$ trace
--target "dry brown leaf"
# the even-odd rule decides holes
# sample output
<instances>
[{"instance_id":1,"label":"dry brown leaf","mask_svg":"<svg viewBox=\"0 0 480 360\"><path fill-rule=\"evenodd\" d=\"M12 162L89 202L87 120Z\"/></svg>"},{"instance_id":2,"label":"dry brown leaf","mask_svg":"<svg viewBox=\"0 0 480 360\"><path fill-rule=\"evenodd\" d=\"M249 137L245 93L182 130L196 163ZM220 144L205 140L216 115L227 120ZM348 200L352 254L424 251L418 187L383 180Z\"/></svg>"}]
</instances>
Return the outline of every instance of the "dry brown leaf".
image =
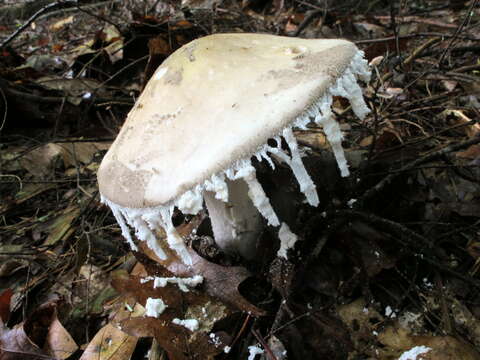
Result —
<instances>
[{"instance_id":1,"label":"dry brown leaf","mask_svg":"<svg viewBox=\"0 0 480 360\"><path fill-rule=\"evenodd\" d=\"M252 304L241 295L238 288L241 283L251 275L245 268L238 266L227 267L210 262L197 254L194 250L188 247L188 251L192 259L193 265L188 267L179 259L178 255L167 246L164 246L164 250L167 255L166 260L162 260L157 257L152 250L147 247L144 242L140 242L140 247L143 253L156 262L160 264L172 274L179 277L191 277L197 275L201 275L204 279L203 287L210 296L220 299L228 305L249 313L255 316L261 316L265 315L265 311ZM196 217L192 221L177 228L180 235L185 238L198 226L201 221L201 217ZM163 230L159 228L157 235L165 245L166 243L166 237Z\"/></svg>"},{"instance_id":2,"label":"dry brown leaf","mask_svg":"<svg viewBox=\"0 0 480 360\"><path fill-rule=\"evenodd\" d=\"M93 157L98 151L106 150L110 147L110 143L98 142L74 142L62 144L62 148L61 153L65 167L67 168L71 166L77 166L81 163L82 164L88 164L93 161Z\"/></svg>"},{"instance_id":3,"label":"dry brown leaf","mask_svg":"<svg viewBox=\"0 0 480 360\"><path fill-rule=\"evenodd\" d=\"M346 241L352 245L352 252L362 265L363 269L369 277L373 277L385 269L389 269L395 266L396 260L395 256L386 253L384 249L386 243L388 243L388 236L387 236L370 225L360 221L352 221L351 232L346 234L350 239Z\"/></svg>"},{"instance_id":4,"label":"dry brown leaf","mask_svg":"<svg viewBox=\"0 0 480 360\"><path fill-rule=\"evenodd\" d=\"M51 174L56 159L61 155L61 151L57 144L49 143L29 152L20 158L20 164L30 173L35 176L41 177L45 177Z\"/></svg>"},{"instance_id":5,"label":"dry brown leaf","mask_svg":"<svg viewBox=\"0 0 480 360\"><path fill-rule=\"evenodd\" d=\"M51 31L58 31L65 27L67 25L72 24L74 20L74 16L72 15L68 17L67 17L56 22L49 27Z\"/></svg>"},{"instance_id":6,"label":"dry brown leaf","mask_svg":"<svg viewBox=\"0 0 480 360\"><path fill-rule=\"evenodd\" d=\"M440 115L442 117L449 120L449 125L461 125L469 123L473 120L466 115L462 110L453 109L448 109L443 111ZM474 137L480 133L480 126L477 122L473 124L469 125L462 128L466 135L470 138Z\"/></svg>"},{"instance_id":7,"label":"dry brown leaf","mask_svg":"<svg viewBox=\"0 0 480 360\"><path fill-rule=\"evenodd\" d=\"M217 322L228 317L231 313L230 309L207 295L192 289L187 292L181 292L177 285L168 283L165 287L153 288L153 280L145 281L141 277L129 275L123 271L116 271L113 275L112 283L115 288L128 298L132 298L144 307L148 298L161 299L168 306L157 318L140 316L137 305L129 305L133 312L125 312L123 304L114 319L125 332L133 336L142 337L154 337L165 350L175 359L186 359L195 354L200 359L222 352L228 340L214 334L216 341L213 341L210 334L213 327ZM191 331L182 326L171 323L175 319L194 319L198 321L198 330ZM191 350L194 354L187 356Z\"/></svg>"},{"instance_id":8,"label":"dry brown leaf","mask_svg":"<svg viewBox=\"0 0 480 360\"><path fill-rule=\"evenodd\" d=\"M328 143L326 137L323 132L317 131L300 131L295 133L295 137L296 135L297 140L301 145L305 145L311 147L315 149L328 149L330 145Z\"/></svg>"},{"instance_id":9,"label":"dry brown leaf","mask_svg":"<svg viewBox=\"0 0 480 360\"><path fill-rule=\"evenodd\" d=\"M7 288L7 289L0 293L0 322L6 323L8 321L10 314L10 305L11 299L13 295L13 291L9 288Z\"/></svg>"},{"instance_id":10,"label":"dry brown leaf","mask_svg":"<svg viewBox=\"0 0 480 360\"><path fill-rule=\"evenodd\" d=\"M34 176L42 177L46 177L52 173L57 158L61 157L65 166L65 168L77 166L81 164L88 164L93 161L93 157L97 152L108 149L110 145L109 143L101 142L73 142L69 143L58 144L54 143L49 143L29 152L19 159L21 166Z\"/></svg>"},{"instance_id":11,"label":"dry brown leaf","mask_svg":"<svg viewBox=\"0 0 480 360\"><path fill-rule=\"evenodd\" d=\"M126 360L130 359L132 354L135 349L138 339L137 337L128 335L111 324L107 324L101 329L97 333L88 345L81 357L80 360Z\"/></svg>"},{"instance_id":12,"label":"dry brown leaf","mask_svg":"<svg viewBox=\"0 0 480 360\"><path fill-rule=\"evenodd\" d=\"M404 352L409 350L416 346L425 346L432 349L424 354L422 359L427 360L480 360L480 355L470 344L450 336L440 336L424 335L418 336L410 335L406 329L390 326L378 335L378 340L384 345L398 351L398 357Z\"/></svg>"},{"instance_id":13,"label":"dry brown leaf","mask_svg":"<svg viewBox=\"0 0 480 360\"><path fill-rule=\"evenodd\" d=\"M24 186L15 194L13 198L3 198L0 204L0 214L4 213L13 207L21 204L40 194L44 192L55 188L57 184L51 183L29 183Z\"/></svg>"},{"instance_id":14,"label":"dry brown leaf","mask_svg":"<svg viewBox=\"0 0 480 360\"><path fill-rule=\"evenodd\" d=\"M452 91L458 86L458 82L453 80L441 80L441 83L446 90L450 92Z\"/></svg>"},{"instance_id":15,"label":"dry brown leaf","mask_svg":"<svg viewBox=\"0 0 480 360\"><path fill-rule=\"evenodd\" d=\"M466 249L469 254L472 258L477 260L478 259L480 258L480 241L474 241L470 243L469 243ZM480 342L480 338L479 336L479 340Z\"/></svg>"},{"instance_id":16,"label":"dry brown leaf","mask_svg":"<svg viewBox=\"0 0 480 360\"><path fill-rule=\"evenodd\" d=\"M472 159L473 160L479 158L480 158L480 145L476 144L472 145L464 151L460 152L459 152L455 155L460 158L468 159Z\"/></svg>"},{"instance_id":17,"label":"dry brown leaf","mask_svg":"<svg viewBox=\"0 0 480 360\"><path fill-rule=\"evenodd\" d=\"M23 324L19 324L12 329L8 329L2 325L0 329L0 360L25 360L25 358L33 360L38 360L48 358L48 354L31 341L25 333L23 328Z\"/></svg>"},{"instance_id":18,"label":"dry brown leaf","mask_svg":"<svg viewBox=\"0 0 480 360\"><path fill-rule=\"evenodd\" d=\"M367 38L375 38L385 36L385 28L381 26L367 22L354 22L353 25L356 30L363 36Z\"/></svg>"},{"instance_id":19,"label":"dry brown leaf","mask_svg":"<svg viewBox=\"0 0 480 360\"><path fill-rule=\"evenodd\" d=\"M213 9L215 5L216 6L221 2L218 0L182 0L181 3L182 8L187 8L191 10L204 10Z\"/></svg>"},{"instance_id":20,"label":"dry brown leaf","mask_svg":"<svg viewBox=\"0 0 480 360\"><path fill-rule=\"evenodd\" d=\"M72 337L60 322L56 316L55 316L51 324L48 332L46 344L45 349L49 353L53 355L57 359L67 359L79 348Z\"/></svg>"},{"instance_id":21,"label":"dry brown leaf","mask_svg":"<svg viewBox=\"0 0 480 360\"><path fill-rule=\"evenodd\" d=\"M368 135L370 136L367 136L360 141L359 144L362 147L367 147L372 145L374 137L373 135Z\"/></svg>"},{"instance_id":22,"label":"dry brown leaf","mask_svg":"<svg viewBox=\"0 0 480 360\"><path fill-rule=\"evenodd\" d=\"M0 321L0 360L8 360L43 359L53 357L59 359L65 359L71 356L78 348L73 339L60 323L57 317L56 303L47 303L38 308L26 321L17 325L12 329L6 328Z\"/></svg>"},{"instance_id":23,"label":"dry brown leaf","mask_svg":"<svg viewBox=\"0 0 480 360\"><path fill-rule=\"evenodd\" d=\"M446 15L444 21L437 19L427 18L418 16L410 15L412 16L406 15L402 16L398 16L395 20L399 23L420 23L428 25L435 26L440 28L455 29L457 26L454 21L451 17ZM383 24L389 24L389 21L392 21L390 16L379 15L381 16L374 16L375 19L380 21Z\"/></svg>"},{"instance_id":24,"label":"dry brown leaf","mask_svg":"<svg viewBox=\"0 0 480 360\"><path fill-rule=\"evenodd\" d=\"M50 233L42 245L52 245L61 240L65 241L67 239L75 232L75 228L72 227L72 222L78 217L80 213L80 209L76 206L72 206L62 211L62 214L55 218L46 230Z\"/></svg>"},{"instance_id":25,"label":"dry brown leaf","mask_svg":"<svg viewBox=\"0 0 480 360\"><path fill-rule=\"evenodd\" d=\"M337 309L338 314L342 321L351 329L356 329L358 333L371 334L376 329L377 325L383 318L373 307L369 307L364 298L360 298L348 304L340 305Z\"/></svg>"}]
</instances>

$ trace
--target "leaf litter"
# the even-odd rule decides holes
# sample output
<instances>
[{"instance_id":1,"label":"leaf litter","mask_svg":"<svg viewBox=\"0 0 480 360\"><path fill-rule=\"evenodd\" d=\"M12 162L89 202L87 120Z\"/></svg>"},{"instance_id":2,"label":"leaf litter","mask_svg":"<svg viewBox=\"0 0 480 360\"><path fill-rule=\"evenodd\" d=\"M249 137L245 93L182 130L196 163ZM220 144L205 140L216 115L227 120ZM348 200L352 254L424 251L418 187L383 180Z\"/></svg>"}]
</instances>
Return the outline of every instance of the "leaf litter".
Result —
<instances>
[{"instance_id":1,"label":"leaf litter","mask_svg":"<svg viewBox=\"0 0 480 360\"><path fill-rule=\"evenodd\" d=\"M109 9L105 4L87 5L83 11L69 7L37 19L14 39L0 56L0 88L9 105L0 102L5 121L0 122L0 315L2 319L0 359L41 358L121 359L143 358L152 342L165 350L169 359L212 358L249 358L249 347L263 348L265 358L315 359L319 356L332 359L369 358L478 359L480 318L479 295L479 151L477 47L479 10L477 2L422 2L384 9L374 2L347 2L325 12L306 3L280 2L185 2L184 7L147 0L143 6L130 0ZM286 205L284 193L295 194L296 185L288 168L278 165L273 180L260 163L255 165L266 194L300 239L287 259L276 259L277 240L267 227L259 240L261 257L253 263L224 255L211 241L207 217L173 217L178 228L188 240L188 249L197 267L194 272L182 265L175 253L162 261L146 248L130 257L117 225L107 209L98 203L95 173L102 157L149 75L171 52L192 39L213 32L230 32L239 30L316 37L345 37L356 41L370 60L375 77L364 92L373 114L361 122L355 122L347 103L336 97L333 102L334 113L346 135L345 146L353 174L345 182L339 178L323 132L316 126L295 134L306 155L305 164L319 190L321 208L314 210L292 195ZM172 282L156 289L146 277L189 278L200 274L204 281L184 292ZM156 317L145 316L147 299L161 299L168 306ZM0 33L4 40L18 26L8 14ZM188 320L197 320L197 332L183 326ZM56 293L62 301L51 301Z\"/></svg>"}]
</instances>

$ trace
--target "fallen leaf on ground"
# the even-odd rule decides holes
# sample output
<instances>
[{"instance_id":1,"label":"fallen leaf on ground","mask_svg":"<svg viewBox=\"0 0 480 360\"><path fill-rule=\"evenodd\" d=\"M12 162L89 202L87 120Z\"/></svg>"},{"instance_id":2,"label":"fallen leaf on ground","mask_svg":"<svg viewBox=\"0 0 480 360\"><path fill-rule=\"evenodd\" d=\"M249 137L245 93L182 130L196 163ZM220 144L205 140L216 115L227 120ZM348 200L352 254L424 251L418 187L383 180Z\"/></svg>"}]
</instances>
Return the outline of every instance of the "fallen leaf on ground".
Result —
<instances>
[{"instance_id":1,"label":"fallen leaf on ground","mask_svg":"<svg viewBox=\"0 0 480 360\"><path fill-rule=\"evenodd\" d=\"M79 216L80 212L80 208L77 206L72 206L64 210L62 210L62 214L55 218L49 226L47 230L49 234L43 245L52 245L60 241L65 241L75 232L75 228L72 227L72 222Z\"/></svg>"},{"instance_id":2,"label":"fallen leaf on ground","mask_svg":"<svg viewBox=\"0 0 480 360\"><path fill-rule=\"evenodd\" d=\"M141 337L154 337L165 350L175 359L188 359L191 351L202 359L220 353L227 344L221 337L211 333L214 326L217 322L226 318L232 313L227 307L205 294L191 289L187 292L181 291L176 284L168 283L163 287L154 287L153 278L145 278L129 275L124 271L117 271L113 274L112 285L127 298L133 298L137 304L129 305L124 301L114 319L121 329L132 336ZM144 312L138 313L138 303L145 309L148 299L160 299L167 307L156 316L143 316ZM184 326L173 323L174 319L189 320L196 322L196 329L188 329ZM125 307L133 310L129 312L125 311Z\"/></svg>"},{"instance_id":3,"label":"fallen leaf on ground","mask_svg":"<svg viewBox=\"0 0 480 360\"><path fill-rule=\"evenodd\" d=\"M54 164L56 159L60 156L61 152L59 146L53 143L49 143L29 152L20 158L20 162L23 167L30 173L35 176L41 177L45 177L51 174L54 168Z\"/></svg>"},{"instance_id":4,"label":"fallen leaf on ground","mask_svg":"<svg viewBox=\"0 0 480 360\"><path fill-rule=\"evenodd\" d=\"M191 277L196 275L200 275L204 278L203 287L208 294L223 301L227 304L249 313L255 316L260 316L265 315L265 311L252 304L242 296L238 289L239 285L251 275L245 268L238 266L223 266L210 262L197 254L193 249L187 248L193 262L193 266L187 266L179 259L178 255L167 246L166 237L163 229L158 229L157 235L161 242L166 245L163 248L168 257L164 260L159 259L142 241L139 245L143 253L156 262L160 264L174 275L180 277ZM182 225L177 228L178 233L184 238L191 234L192 230L199 225L200 218L191 220L190 223Z\"/></svg>"},{"instance_id":5,"label":"fallen leaf on ground","mask_svg":"<svg viewBox=\"0 0 480 360\"><path fill-rule=\"evenodd\" d=\"M107 324L101 329L97 333L91 341L80 358L80 360L126 360L130 359L136 346L138 339L137 337L128 335L111 324Z\"/></svg>"},{"instance_id":6,"label":"fallen leaf on ground","mask_svg":"<svg viewBox=\"0 0 480 360\"><path fill-rule=\"evenodd\" d=\"M432 349L421 356L423 360L480 360L480 354L474 349L472 345L451 336L444 336L422 335L417 336L409 334L407 330L390 326L378 335L378 340L384 345L398 351L398 356L416 346L423 346Z\"/></svg>"},{"instance_id":7,"label":"fallen leaf on ground","mask_svg":"<svg viewBox=\"0 0 480 360\"><path fill-rule=\"evenodd\" d=\"M467 159L475 159L480 158L480 145L476 144L474 145L472 145L464 151L458 152L456 155L457 157Z\"/></svg>"},{"instance_id":8,"label":"fallen leaf on ground","mask_svg":"<svg viewBox=\"0 0 480 360\"><path fill-rule=\"evenodd\" d=\"M48 303L41 306L29 316L26 321L16 325L13 329L9 329L0 321L0 360L33 360L49 358L65 359L71 356L78 348L73 339L61 324L57 317L56 303Z\"/></svg>"},{"instance_id":9,"label":"fallen leaf on ground","mask_svg":"<svg viewBox=\"0 0 480 360\"><path fill-rule=\"evenodd\" d=\"M8 321L10 314L10 303L13 292L11 289L5 289L0 295L0 322L6 323Z\"/></svg>"}]
</instances>

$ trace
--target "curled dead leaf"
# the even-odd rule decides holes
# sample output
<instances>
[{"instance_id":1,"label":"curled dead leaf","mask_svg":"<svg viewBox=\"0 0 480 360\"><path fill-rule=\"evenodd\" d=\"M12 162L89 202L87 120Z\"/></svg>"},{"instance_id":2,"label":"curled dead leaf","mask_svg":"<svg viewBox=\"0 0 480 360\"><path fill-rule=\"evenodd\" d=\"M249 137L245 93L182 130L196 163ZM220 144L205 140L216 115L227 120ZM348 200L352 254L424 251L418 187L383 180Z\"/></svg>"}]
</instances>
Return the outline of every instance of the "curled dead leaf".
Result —
<instances>
[{"instance_id":1,"label":"curled dead leaf","mask_svg":"<svg viewBox=\"0 0 480 360\"><path fill-rule=\"evenodd\" d=\"M24 360L27 358L32 360L50 358L61 359L65 359L71 356L78 348L74 340L61 324L57 317L56 303L47 303L40 307L30 315L26 321L17 325L13 329L9 329L0 322L0 360Z\"/></svg>"},{"instance_id":2,"label":"curled dead leaf","mask_svg":"<svg viewBox=\"0 0 480 360\"><path fill-rule=\"evenodd\" d=\"M251 275L245 268L238 266L223 266L210 262L197 254L193 249L187 248L192 259L193 265L188 267L183 263L176 253L166 246L163 248L168 257L164 260L159 259L152 250L147 247L143 241L140 246L142 252L157 263L161 265L175 276L182 277L191 277L196 275L200 275L204 278L203 287L207 294L224 302L228 305L249 313L255 316L261 316L265 315L265 311L252 304L242 296L238 289L239 285ZM193 229L197 227L202 220L199 216L188 223L177 228L180 235L184 238L191 234ZM157 233L158 238L166 239L165 233L160 229Z\"/></svg>"}]
</instances>

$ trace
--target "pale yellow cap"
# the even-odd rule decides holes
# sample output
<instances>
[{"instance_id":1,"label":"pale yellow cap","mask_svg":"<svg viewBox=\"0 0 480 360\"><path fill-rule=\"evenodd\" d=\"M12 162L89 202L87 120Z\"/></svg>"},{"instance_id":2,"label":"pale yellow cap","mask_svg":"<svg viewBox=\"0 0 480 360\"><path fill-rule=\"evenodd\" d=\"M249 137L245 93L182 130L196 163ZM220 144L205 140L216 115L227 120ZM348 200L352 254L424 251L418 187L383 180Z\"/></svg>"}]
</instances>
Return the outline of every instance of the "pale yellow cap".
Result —
<instances>
[{"instance_id":1,"label":"pale yellow cap","mask_svg":"<svg viewBox=\"0 0 480 360\"><path fill-rule=\"evenodd\" d=\"M358 50L353 43L344 40L304 39L258 34L216 34L194 40L173 53L156 71L130 113L118 136L103 160L98 173L98 181L101 194L113 203L130 208L153 207L166 204L216 174L229 168L239 159L249 158L270 138L278 134L324 94L349 65Z\"/></svg>"}]
</instances>

